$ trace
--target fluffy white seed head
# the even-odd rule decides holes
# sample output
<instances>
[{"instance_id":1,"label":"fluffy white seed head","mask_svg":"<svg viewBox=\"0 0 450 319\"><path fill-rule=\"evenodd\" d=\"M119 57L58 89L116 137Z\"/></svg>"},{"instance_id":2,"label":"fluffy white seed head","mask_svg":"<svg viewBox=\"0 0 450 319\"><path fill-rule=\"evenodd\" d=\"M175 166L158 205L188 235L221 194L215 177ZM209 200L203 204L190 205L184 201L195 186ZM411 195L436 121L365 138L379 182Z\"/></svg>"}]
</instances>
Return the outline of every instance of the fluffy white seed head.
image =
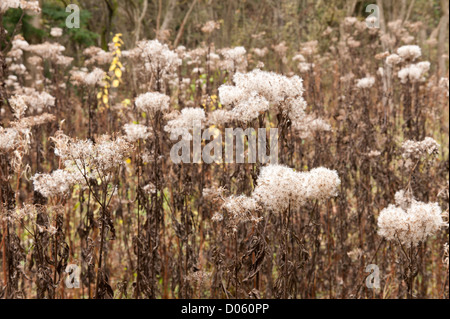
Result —
<instances>
[{"instance_id":1,"label":"fluffy white seed head","mask_svg":"<svg viewBox=\"0 0 450 319\"><path fill-rule=\"evenodd\" d=\"M124 130L126 135L125 138L130 142L135 142L139 140L140 139L145 139L149 137L151 133L148 131L148 127L144 125L140 124L130 123L124 125Z\"/></svg>"},{"instance_id":2,"label":"fluffy white seed head","mask_svg":"<svg viewBox=\"0 0 450 319\"><path fill-rule=\"evenodd\" d=\"M225 200L221 208L225 214L223 215L218 213L213 216L213 221L219 222L220 221L225 220L228 233L236 233L238 229L238 224L248 222L258 223L261 219L256 216L255 212L260 208L257 202L254 198L245 196L246 195L236 196L233 195L225 199Z\"/></svg>"},{"instance_id":3,"label":"fluffy white seed head","mask_svg":"<svg viewBox=\"0 0 450 319\"><path fill-rule=\"evenodd\" d=\"M424 75L429 71L430 67L430 62L426 61L422 62L420 62L416 64L412 64L405 67L401 69L398 73L398 77L400 78L401 82L405 84L409 81L409 82L414 83L420 82L424 80Z\"/></svg>"},{"instance_id":4,"label":"fluffy white seed head","mask_svg":"<svg viewBox=\"0 0 450 319\"><path fill-rule=\"evenodd\" d=\"M334 197L338 195L338 188L341 183L340 179L336 171L327 169L327 168L320 167L313 169L309 172L302 173L305 177L307 188L306 198L316 200L325 200L331 197Z\"/></svg>"},{"instance_id":5,"label":"fluffy white seed head","mask_svg":"<svg viewBox=\"0 0 450 319\"><path fill-rule=\"evenodd\" d=\"M431 137L426 137L423 141L419 141L407 140L403 142L401 147L402 151L402 156L406 159L419 159L423 157L428 155L432 155L438 153L440 145Z\"/></svg>"},{"instance_id":6,"label":"fluffy white seed head","mask_svg":"<svg viewBox=\"0 0 450 319\"><path fill-rule=\"evenodd\" d=\"M360 89L368 89L372 87L375 83L375 78L373 77L364 77L366 78L359 79L357 82L356 87Z\"/></svg>"},{"instance_id":7,"label":"fluffy white seed head","mask_svg":"<svg viewBox=\"0 0 450 319\"><path fill-rule=\"evenodd\" d=\"M409 60L413 61L420 57L422 54L421 49L419 46L415 45L406 45L397 49L397 53L401 58L405 60Z\"/></svg>"},{"instance_id":8,"label":"fluffy white seed head","mask_svg":"<svg viewBox=\"0 0 450 319\"><path fill-rule=\"evenodd\" d=\"M221 85L218 90L219 92L219 97L220 101L223 106L228 107L247 97L248 93L243 89L236 86L226 85Z\"/></svg>"},{"instance_id":9,"label":"fluffy white seed head","mask_svg":"<svg viewBox=\"0 0 450 319\"><path fill-rule=\"evenodd\" d=\"M291 168L281 165L269 165L262 168L259 176L257 180L257 185L253 193L253 197L264 207L276 212L281 212L286 211L289 207L293 208L297 208L305 204L306 200L322 200L336 196L340 182L337 172L324 168L318 168L314 169L309 172L296 172Z\"/></svg>"},{"instance_id":10,"label":"fluffy white seed head","mask_svg":"<svg viewBox=\"0 0 450 319\"><path fill-rule=\"evenodd\" d=\"M402 58L398 55L394 53L390 55L386 58L386 64L392 67L398 64L402 61Z\"/></svg>"},{"instance_id":11,"label":"fluffy white seed head","mask_svg":"<svg viewBox=\"0 0 450 319\"><path fill-rule=\"evenodd\" d=\"M236 106L229 112L232 118L237 121L245 123L250 122L258 117L262 113L263 113L269 109L269 102L263 97L259 95L255 91L248 96L248 98L238 102Z\"/></svg>"},{"instance_id":12,"label":"fluffy white seed head","mask_svg":"<svg viewBox=\"0 0 450 319\"><path fill-rule=\"evenodd\" d=\"M94 68L92 72L86 74L83 80L84 84L85 84L89 86L102 86L106 73L102 70L98 68Z\"/></svg>"},{"instance_id":13,"label":"fluffy white seed head","mask_svg":"<svg viewBox=\"0 0 450 319\"><path fill-rule=\"evenodd\" d=\"M75 184L75 180L71 173L65 170L59 169L54 171L50 174L35 174L33 178L33 182L34 190L38 192L47 198L54 196L63 196L68 194L71 187Z\"/></svg>"},{"instance_id":14,"label":"fluffy white seed head","mask_svg":"<svg viewBox=\"0 0 450 319\"><path fill-rule=\"evenodd\" d=\"M179 115L177 115L174 119L170 120L164 128L165 131L171 134L171 137L176 138L180 136L187 141L192 139L191 133L194 127L202 128L205 122L206 118L204 110L201 108L184 108Z\"/></svg>"},{"instance_id":15,"label":"fluffy white seed head","mask_svg":"<svg viewBox=\"0 0 450 319\"><path fill-rule=\"evenodd\" d=\"M402 245L408 248L417 246L420 242L424 242L428 237L436 233L440 228L444 226L441 209L437 203L424 203L411 199L411 202L404 208L394 205L390 205L381 211L378 220L378 234L388 240L397 242L400 241ZM405 200L401 198L400 203L404 204ZM397 195L398 199L403 196Z\"/></svg>"},{"instance_id":16,"label":"fluffy white seed head","mask_svg":"<svg viewBox=\"0 0 450 319\"><path fill-rule=\"evenodd\" d=\"M170 49L167 44L163 44L156 40L152 40L148 41L142 41L137 44L137 49L139 53L141 59L144 63L144 66L147 71L152 72L156 76L160 76L164 77L176 71L178 67L182 62L177 53L171 50Z\"/></svg>"},{"instance_id":17,"label":"fluffy white seed head","mask_svg":"<svg viewBox=\"0 0 450 319\"><path fill-rule=\"evenodd\" d=\"M149 114L153 114L159 111L163 112L169 109L170 96L156 92L147 92L149 93L142 94L138 96L135 103L138 109Z\"/></svg>"},{"instance_id":18,"label":"fluffy white seed head","mask_svg":"<svg viewBox=\"0 0 450 319\"><path fill-rule=\"evenodd\" d=\"M20 137L20 133L17 129L13 128L8 128L4 129L0 126L0 154L7 153L13 150L19 145L20 145L21 138Z\"/></svg>"},{"instance_id":19,"label":"fluffy white seed head","mask_svg":"<svg viewBox=\"0 0 450 319\"><path fill-rule=\"evenodd\" d=\"M61 37L63 34L63 29L56 27L55 27L51 29L50 34L53 37Z\"/></svg>"}]
</instances>

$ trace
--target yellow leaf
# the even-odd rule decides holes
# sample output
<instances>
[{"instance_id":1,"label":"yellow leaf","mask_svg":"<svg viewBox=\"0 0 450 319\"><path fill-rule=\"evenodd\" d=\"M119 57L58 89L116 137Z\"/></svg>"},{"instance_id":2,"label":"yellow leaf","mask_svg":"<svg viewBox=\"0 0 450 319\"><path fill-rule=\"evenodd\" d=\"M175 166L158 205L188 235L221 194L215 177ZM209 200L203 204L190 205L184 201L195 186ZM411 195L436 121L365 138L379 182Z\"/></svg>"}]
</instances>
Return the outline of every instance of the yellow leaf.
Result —
<instances>
[{"instance_id":1,"label":"yellow leaf","mask_svg":"<svg viewBox=\"0 0 450 319\"><path fill-rule=\"evenodd\" d=\"M112 87L117 88L119 85L119 80L114 80L112 84Z\"/></svg>"},{"instance_id":2,"label":"yellow leaf","mask_svg":"<svg viewBox=\"0 0 450 319\"><path fill-rule=\"evenodd\" d=\"M108 104L109 101L109 97L106 95L104 95L103 98L103 102L105 105Z\"/></svg>"},{"instance_id":3,"label":"yellow leaf","mask_svg":"<svg viewBox=\"0 0 450 319\"><path fill-rule=\"evenodd\" d=\"M126 161L127 164L130 164L131 163L131 159L129 158L127 158Z\"/></svg>"},{"instance_id":4,"label":"yellow leaf","mask_svg":"<svg viewBox=\"0 0 450 319\"><path fill-rule=\"evenodd\" d=\"M122 73L121 69L117 68L115 71L115 74L117 78L121 78L122 77Z\"/></svg>"},{"instance_id":5,"label":"yellow leaf","mask_svg":"<svg viewBox=\"0 0 450 319\"><path fill-rule=\"evenodd\" d=\"M97 99L101 99L102 95L102 92L99 92L97 95Z\"/></svg>"}]
</instances>

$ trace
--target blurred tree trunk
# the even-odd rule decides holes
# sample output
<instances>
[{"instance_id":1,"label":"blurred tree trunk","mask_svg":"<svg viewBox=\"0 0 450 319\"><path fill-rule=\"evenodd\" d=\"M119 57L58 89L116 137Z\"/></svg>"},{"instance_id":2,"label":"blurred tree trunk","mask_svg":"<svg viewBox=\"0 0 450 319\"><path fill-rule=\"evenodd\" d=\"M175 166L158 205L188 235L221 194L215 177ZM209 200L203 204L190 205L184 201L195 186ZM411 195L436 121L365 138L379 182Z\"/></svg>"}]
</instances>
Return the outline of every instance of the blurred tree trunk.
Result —
<instances>
[{"instance_id":1,"label":"blurred tree trunk","mask_svg":"<svg viewBox=\"0 0 450 319\"><path fill-rule=\"evenodd\" d=\"M138 11L138 16L136 20L136 27L134 32L135 34L135 42L136 44L139 40L140 35L141 25L146 14L148 6L148 0L144 0L142 6L142 8L139 13Z\"/></svg>"},{"instance_id":2,"label":"blurred tree trunk","mask_svg":"<svg viewBox=\"0 0 450 319\"><path fill-rule=\"evenodd\" d=\"M357 1L358 0L353 0L345 2L345 17L353 16L356 7ZM343 40L342 37L345 34L344 29L344 20L343 18L339 26L339 32L341 36L341 41Z\"/></svg>"},{"instance_id":3,"label":"blurred tree trunk","mask_svg":"<svg viewBox=\"0 0 450 319\"><path fill-rule=\"evenodd\" d=\"M440 23L439 33L438 52L439 74L441 76L445 76L447 72L446 57L444 56L446 51L448 52L448 36L449 14L449 0L441 0L441 5L442 15Z\"/></svg>"},{"instance_id":4,"label":"blurred tree trunk","mask_svg":"<svg viewBox=\"0 0 450 319\"><path fill-rule=\"evenodd\" d=\"M169 0L169 2L167 10L162 24L157 35L158 38L160 38L164 31L168 30L171 22L172 22L175 10L176 4L176 0Z\"/></svg>"},{"instance_id":5,"label":"blurred tree trunk","mask_svg":"<svg viewBox=\"0 0 450 319\"><path fill-rule=\"evenodd\" d=\"M377 0L376 3L379 8L379 22L380 28L382 32L382 33L386 33L386 23L385 19L383 1L381 0ZM383 46L384 48L384 43Z\"/></svg>"},{"instance_id":6,"label":"blurred tree trunk","mask_svg":"<svg viewBox=\"0 0 450 319\"><path fill-rule=\"evenodd\" d=\"M105 26L104 25L103 31L101 35L101 45L104 50L108 50L108 46L109 38L112 28L113 19L117 11L118 5L118 4L117 0L104 0L105 6L106 4L107 12Z\"/></svg>"},{"instance_id":7,"label":"blurred tree trunk","mask_svg":"<svg viewBox=\"0 0 450 319\"><path fill-rule=\"evenodd\" d=\"M197 2L197 0L193 0L183 20L176 38L174 43L174 47L177 47L181 39L182 33L183 35L184 28L191 13L193 9Z\"/></svg>"},{"instance_id":8,"label":"blurred tree trunk","mask_svg":"<svg viewBox=\"0 0 450 319\"><path fill-rule=\"evenodd\" d=\"M25 51L24 58L24 64L29 71L30 77L30 79L26 80L26 85L31 87L33 83L35 83L37 76L37 65L28 63L28 59L29 53ZM38 13L32 13L32 17L30 23L34 28L38 29L42 29L42 11ZM39 39L37 37L33 37L32 42L33 43L39 43ZM42 7L42 0L41 0L39 4L40 7Z\"/></svg>"}]
</instances>

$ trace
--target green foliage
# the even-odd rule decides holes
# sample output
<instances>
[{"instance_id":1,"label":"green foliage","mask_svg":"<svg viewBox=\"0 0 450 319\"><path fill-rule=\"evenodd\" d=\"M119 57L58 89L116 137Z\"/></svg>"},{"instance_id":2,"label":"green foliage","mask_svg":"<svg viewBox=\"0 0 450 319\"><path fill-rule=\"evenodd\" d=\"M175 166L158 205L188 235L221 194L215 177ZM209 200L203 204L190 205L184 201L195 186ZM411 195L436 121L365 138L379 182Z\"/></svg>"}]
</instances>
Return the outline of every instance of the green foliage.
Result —
<instances>
[{"instance_id":1,"label":"green foliage","mask_svg":"<svg viewBox=\"0 0 450 319\"><path fill-rule=\"evenodd\" d=\"M42 9L42 13L45 24L51 29L53 27L59 27L64 29L64 34L67 34L72 42L76 43L82 46L91 46L95 44L95 40L98 38L98 34L88 30L88 23L93 14L87 10L80 10L80 28L76 28L70 29L66 27L65 22L67 18L70 14L70 12L66 12L64 7L55 3L44 3Z\"/></svg>"},{"instance_id":2,"label":"green foliage","mask_svg":"<svg viewBox=\"0 0 450 319\"><path fill-rule=\"evenodd\" d=\"M92 16L91 12L87 10L80 10L80 28L75 28L71 29L67 28L65 22L70 13L66 11L64 6L54 3L44 3L42 7L42 22L45 27L42 29L37 28L32 25L33 16L26 14L25 13L21 21L22 25L18 30L17 33L21 33L28 42L33 43L42 42L44 38L49 37L51 28L55 27L59 27L64 30L64 34L68 36L71 43L74 43L86 47L91 46L96 44L95 40L99 37L99 34L93 32L88 29L88 23ZM21 9L9 9L5 14L3 18L3 24L9 35L11 35L19 22L23 12Z\"/></svg>"},{"instance_id":3,"label":"green foliage","mask_svg":"<svg viewBox=\"0 0 450 319\"><path fill-rule=\"evenodd\" d=\"M40 29L36 28L31 24L32 16L25 13L21 21L22 27L16 32L21 32L26 40L30 42L32 39L36 39L37 41L41 41L46 34L46 32ZM8 32L8 35L12 35L16 27L19 22L23 12L22 9L9 9L5 14L3 18L3 23L5 28Z\"/></svg>"}]
</instances>

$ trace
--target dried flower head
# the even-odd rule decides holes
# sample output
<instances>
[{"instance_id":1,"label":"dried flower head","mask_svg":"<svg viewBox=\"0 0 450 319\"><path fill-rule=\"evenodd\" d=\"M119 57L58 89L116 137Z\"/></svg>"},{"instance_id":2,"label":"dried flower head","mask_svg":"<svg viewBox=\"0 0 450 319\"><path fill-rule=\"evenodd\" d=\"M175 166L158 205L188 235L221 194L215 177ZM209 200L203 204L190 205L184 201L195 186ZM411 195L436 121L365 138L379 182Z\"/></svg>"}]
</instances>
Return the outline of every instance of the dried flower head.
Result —
<instances>
[{"instance_id":1,"label":"dried flower head","mask_svg":"<svg viewBox=\"0 0 450 319\"><path fill-rule=\"evenodd\" d=\"M401 82L405 84L405 83L409 82L414 83L420 82L424 80L424 75L429 71L430 67L430 62L426 61L424 62L420 62L416 64L412 64L405 67L401 69L398 73L398 77L400 78Z\"/></svg>"},{"instance_id":2,"label":"dried flower head","mask_svg":"<svg viewBox=\"0 0 450 319\"><path fill-rule=\"evenodd\" d=\"M407 60L413 61L420 57L422 54L421 49L419 46L415 45L406 45L397 49L397 53L402 59Z\"/></svg>"},{"instance_id":3,"label":"dried flower head","mask_svg":"<svg viewBox=\"0 0 450 319\"><path fill-rule=\"evenodd\" d=\"M237 47L233 48L226 48L221 50L220 53L224 56L223 67L230 72L245 72L247 66L247 62L246 51L244 47Z\"/></svg>"},{"instance_id":4,"label":"dried flower head","mask_svg":"<svg viewBox=\"0 0 450 319\"><path fill-rule=\"evenodd\" d=\"M50 34L53 37L61 37L63 34L63 29L56 27L55 27L51 29Z\"/></svg>"},{"instance_id":5,"label":"dried flower head","mask_svg":"<svg viewBox=\"0 0 450 319\"><path fill-rule=\"evenodd\" d=\"M174 137L182 136L182 138L188 140L192 139L191 131L196 127L201 130L205 122L206 118L204 110L201 108L184 108L178 116L172 120L170 120L164 128L165 131L169 133Z\"/></svg>"},{"instance_id":6,"label":"dried flower head","mask_svg":"<svg viewBox=\"0 0 450 319\"><path fill-rule=\"evenodd\" d=\"M106 72L98 68L94 68L91 72L83 75L83 83L88 86L103 86L104 82L104 79L106 75Z\"/></svg>"},{"instance_id":7,"label":"dried flower head","mask_svg":"<svg viewBox=\"0 0 450 319\"><path fill-rule=\"evenodd\" d=\"M387 56L386 60L386 64L392 67L398 64L402 61L402 58L398 55L394 53L388 56Z\"/></svg>"},{"instance_id":8,"label":"dried flower head","mask_svg":"<svg viewBox=\"0 0 450 319\"><path fill-rule=\"evenodd\" d=\"M413 198L406 199L404 193L397 193L396 196L397 205L390 205L381 211L378 220L378 234L386 239L390 241L399 241L404 246L408 248L417 246L420 242L424 242L428 237L436 233L444 224L442 217L442 213L441 209L437 203L425 203L417 201Z\"/></svg>"},{"instance_id":9,"label":"dried flower head","mask_svg":"<svg viewBox=\"0 0 450 319\"><path fill-rule=\"evenodd\" d=\"M69 172L65 170L59 169L54 171L50 174L35 174L33 178L32 177L33 182L34 190L38 192L45 197L59 196L61 197L66 195L69 193L70 189L76 182L74 176Z\"/></svg>"},{"instance_id":10,"label":"dried flower head","mask_svg":"<svg viewBox=\"0 0 450 319\"><path fill-rule=\"evenodd\" d=\"M156 92L147 92L149 93L142 94L137 97L135 102L137 107L140 111L145 112L149 114L154 114L158 111L164 112L169 109L170 96Z\"/></svg>"},{"instance_id":11,"label":"dried flower head","mask_svg":"<svg viewBox=\"0 0 450 319\"><path fill-rule=\"evenodd\" d=\"M222 208L225 213L222 217L214 216L213 219L217 221L225 220L226 226L229 231L236 234L238 225L242 223L249 222L257 223L261 221L261 219L257 217L256 212L259 208L258 204L254 198L245 196L244 195L238 196L233 195L225 199Z\"/></svg>"},{"instance_id":12,"label":"dried flower head","mask_svg":"<svg viewBox=\"0 0 450 319\"><path fill-rule=\"evenodd\" d=\"M263 113L269 109L269 103L266 99L255 92L252 92L247 98L240 101L236 103L236 106L232 110L228 112L232 119L243 123L250 122L258 117L262 113Z\"/></svg>"},{"instance_id":13,"label":"dried flower head","mask_svg":"<svg viewBox=\"0 0 450 319\"><path fill-rule=\"evenodd\" d=\"M371 88L374 84L375 82L375 78L370 76L358 80L356 86L357 88L362 89L367 89Z\"/></svg>"},{"instance_id":14,"label":"dried flower head","mask_svg":"<svg viewBox=\"0 0 450 319\"><path fill-rule=\"evenodd\" d=\"M280 165L269 165L261 169L257 184L252 196L264 207L276 212L281 212L285 211L290 207L294 209L304 205L306 201L312 199L323 200L337 195L340 180L336 171L331 170L324 168L316 168L308 172L296 172L292 169L288 167Z\"/></svg>"},{"instance_id":15,"label":"dried flower head","mask_svg":"<svg viewBox=\"0 0 450 319\"><path fill-rule=\"evenodd\" d=\"M140 124L130 123L124 125L124 130L126 135L125 138L130 142L135 142L139 140L140 139L144 139L148 138L151 134L149 131L147 126Z\"/></svg>"},{"instance_id":16,"label":"dried flower head","mask_svg":"<svg viewBox=\"0 0 450 319\"><path fill-rule=\"evenodd\" d=\"M221 29L220 28L220 23L213 20L207 22L202 26L201 30L202 32L207 34L211 33L215 30Z\"/></svg>"},{"instance_id":17,"label":"dried flower head","mask_svg":"<svg viewBox=\"0 0 450 319\"><path fill-rule=\"evenodd\" d=\"M402 149L402 155L405 159L409 159L416 160L424 157L428 155L434 155L438 153L440 145L431 137L427 137L422 141L416 141L408 140L404 142L401 147Z\"/></svg>"}]
</instances>

